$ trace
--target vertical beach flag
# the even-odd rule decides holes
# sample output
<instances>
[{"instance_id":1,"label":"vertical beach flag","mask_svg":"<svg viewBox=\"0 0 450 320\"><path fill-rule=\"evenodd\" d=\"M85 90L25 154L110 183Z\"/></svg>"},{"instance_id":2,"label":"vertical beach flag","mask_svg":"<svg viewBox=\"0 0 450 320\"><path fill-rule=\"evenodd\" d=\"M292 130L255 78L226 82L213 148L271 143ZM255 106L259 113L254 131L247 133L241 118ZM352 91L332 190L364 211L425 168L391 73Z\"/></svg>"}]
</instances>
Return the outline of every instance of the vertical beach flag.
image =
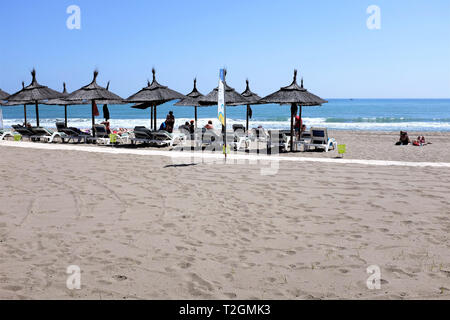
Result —
<instances>
[{"instance_id":1,"label":"vertical beach flag","mask_svg":"<svg viewBox=\"0 0 450 320\"><path fill-rule=\"evenodd\" d=\"M224 69L220 69L220 76L218 90L218 118L222 125L223 126L225 126L225 105L224 88L224 84L225 78Z\"/></svg>"},{"instance_id":2,"label":"vertical beach flag","mask_svg":"<svg viewBox=\"0 0 450 320\"><path fill-rule=\"evenodd\" d=\"M3 129L4 128L3 123L2 106L1 108L0 106L0 129Z\"/></svg>"}]
</instances>

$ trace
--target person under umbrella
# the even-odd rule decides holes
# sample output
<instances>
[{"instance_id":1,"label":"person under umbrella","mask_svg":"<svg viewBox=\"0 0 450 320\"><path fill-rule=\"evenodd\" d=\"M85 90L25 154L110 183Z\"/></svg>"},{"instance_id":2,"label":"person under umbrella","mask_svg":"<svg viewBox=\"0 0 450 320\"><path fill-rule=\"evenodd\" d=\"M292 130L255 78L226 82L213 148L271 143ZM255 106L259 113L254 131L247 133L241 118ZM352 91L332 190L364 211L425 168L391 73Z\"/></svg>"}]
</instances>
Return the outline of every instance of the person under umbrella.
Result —
<instances>
[{"instance_id":1,"label":"person under umbrella","mask_svg":"<svg viewBox=\"0 0 450 320\"><path fill-rule=\"evenodd\" d=\"M151 107L152 108L151 115L151 129L152 127L155 131L157 127L157 106L169 101L179 99L185 98L185 96L178 92L160 84L156 81L155 70L153 67L152 70L153 79L152 84L148 82L148 86L142 89L136 93L127 98L126 101L133 103L139 103L133 107L135 108L144 109Z\"/></svg>"},{"instance_id":2,"label":"person under umbrella","mask_svg":"<svg viewBox=\"0 0 450 320\"><path fill-rule=\"evenodd\" d=\"M29 86L25 87L21 90L6 98L9 102L19 102L22 104L27 104L34 103L36 110L36 124L39 128L39 103L45 100L53 99L62 97L61 93L39 84L36 79L36 72L34 68L31 72L32 77L32 81Z\"/></svg>"},{"instance_id":3,"label":"person under umbrella","mask_svg":"<svg viewBox=\"0 0 450 320\"><path fill-rule=\"evenodd\" d=\"M290 142L290 147L291 153L293 150L294 126L293 119L296 114L298 109L298 105L300 105L300 120L302 115L302 106L319 106L324 103L327 103L327 101L307 91L303 86L303 78L301 82L301 87L297 83L297 70L295 69L292 83L288 86L280 88L281 89L261 99L259 103L291 104L291 109L290 132L291 137Z\"/></svg>"},{"instance_id":4,"label":"person under umbrella","mask_svg":"<svg viewBox=\"0 0 450 320\"><path fill-rule=\"evenodd\" d=\"M99 73L98 70L94 70L93 79L91 83L75 91L67 97L66 96L65 100L70 101L75 101L84 100L91 101L92 125L92 134L95 138L95 116L98 112L96 101L104 102L109 101L107 102L114 101L121 102L123 99L119 96L102 87L97 84L96 80Z\"/></svg>"}]
</instances>

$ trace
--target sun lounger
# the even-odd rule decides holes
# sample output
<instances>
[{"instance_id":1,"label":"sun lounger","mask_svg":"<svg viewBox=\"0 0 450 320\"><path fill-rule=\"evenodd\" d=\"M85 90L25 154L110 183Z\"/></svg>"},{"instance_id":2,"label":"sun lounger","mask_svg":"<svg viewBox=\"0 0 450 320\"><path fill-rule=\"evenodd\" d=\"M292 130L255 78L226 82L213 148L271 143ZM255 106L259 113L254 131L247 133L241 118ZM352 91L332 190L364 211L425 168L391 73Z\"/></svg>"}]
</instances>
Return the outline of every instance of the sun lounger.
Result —
<instances>
[{"instance_id":1,"label":"sun lounger","mask_svg":"<svg viewBox=\"0 0 450 320\"><path fill-rule=\"evenodd\" d=\"M95 124L94 127L95 136L90 136L86 138L86 140L89 144L90 143L109 144L110 142L109 135L107 131L106 126L101 124Z\"/></svg>"},{"instance_id":2,"label":"sun lounger","mask_svg":"<svg viewBox=\"0 0 450 320\"><path fill-rule=\"evenodd\" d=\"M137 126L134 128L133 135L134 133L134 138L131 138L131 142L132 144L136 144L138 142L146 143L150 143L153 139L153 131L143 126Z\"/></svg>"},{"instance_id":3,"label":"sun lounger","mask_svg":"<svg viewBox=\"0 0 450 320\"><path fill-rule=\"evenodd\" d=\"M0 140L4 140L7 137L13 137L13 133L12 133L9 131L0 130Z\"/></svg>"},{"instance_id":4,"label":"sun lounger","mask_svg":"<svg viewBox=\"0 0 450 320\"><path fill-rule=\"evenodd\" d=\"M60 135L63 142L67 139L67 142L70 142L70 140L78 142L78 143L82 141L86 142L89 137L92 137L88 134L83 132L77 128L71 127L66 127L64 123L65 122L56 122L57 131Z\"/></svg>"},{"instance_id":5,"label":"sun lounger","mask_svg":"<svg viewBox=\"0 0 450 320\"><path fill-rule=\"evenodd\" d=\"M60 133L58 132L54 132L43 127L32 127L31 130L34 134L30 138L34 141L40 141L42 140L46 142L52 143L56 137L63 139Z\"/></svg>"},{"instance_id":6,"label":"sun lounger","mask_svg":"<svg viewBox=\"0 0 450 320\"><path fill-rule=\"evenodd\" d=\"M272 151L276 151L278 153L285 152L288 150L289 142L290 137L287 136L285 132L277 130L269 130L268 134L269 136L267 142L267 153L270 154L275 153Z\"/></svg>"},{"instance_id":7,"label":"sun lounger","mask_svg":"<svg viewBox=\"0 0 450 320\"><path fill-rule=\"evenodd\" d=\"M241 124L234 124L233 126L234 140L234 150L239 150L244 144L245 149L248 149L250 145L251 140L248 136L245 130L245 127Z\"/></svg>"},{"instance_id":8,"label":"sun lounger","mask_svg":"<svg viewBox=\"0 0 450 320\"><path fill-rule=\"evenodd\" d=\"M214 130L208 129L204 129L203 131L202 129L201 143L201 147L213 151L222 148L222 140L223 140L220 136L216 134Z\"/></svg>"},{"instance_id":9,"label":"sun lounger","mask_svg":"<svg viewBox=\"0 0 450 320\"><path fill-rule=\"evenodd\" d=\"M252 141L265 142L269 139L268 138L269 135L264 128L254 128L251 130L251 134L250 137Z\"/></svg>"},{"instance_id":10,"label":"sun lounger","mask_svg":"<svg viewBox=\"0 0 450 320\"><path fill-rule=\"evenodd\" d=\"M175 141L175 139L174 135L164 130L159 130L152 133L153 138L150 142L150 143L159 147L163 146L167 146L172 147Z\"/></svg>"},{"instance_id":11,"label":"sun lounger","mask_svg":"<svg viewBox=\"0 0 450 320\"><path fill-rule=\"evenodd\" d=\"M30 139L28 140L32 140L32 138L31 138L34 134L33 132L30 128L24 127L20 125L12 125L13 130L22 136L22 140L24 137Z\"/></svg>"},{"instance_id":12,"label":"sun lounger","mask_svg":"<svg viewBox=\"0 0 450 320\"><path fill-rule=\"evenodd\" d=\"M311 128L310 133L311 131L311 138L309 142L303 142L304 150L307 151L311 149L313 147L316 149L324 149L326 153L330 150L333 150L337 148L337 143L334 138L330 138L328 137L327 128Z\"/></svg>"}]
</instances>

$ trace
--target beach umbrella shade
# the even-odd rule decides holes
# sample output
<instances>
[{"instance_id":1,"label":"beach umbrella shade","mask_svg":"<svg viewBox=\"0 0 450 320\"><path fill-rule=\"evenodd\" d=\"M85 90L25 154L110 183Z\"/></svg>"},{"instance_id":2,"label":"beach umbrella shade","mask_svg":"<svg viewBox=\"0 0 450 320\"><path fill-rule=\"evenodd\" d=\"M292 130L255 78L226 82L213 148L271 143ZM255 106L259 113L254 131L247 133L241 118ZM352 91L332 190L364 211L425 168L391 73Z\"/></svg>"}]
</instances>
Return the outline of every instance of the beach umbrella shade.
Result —
<instances>
[{"instance_id":1,"label":"beach umbrella shade","mask_svg":"<svg viewBox=\"0 0 450 320\"><path fill-rule=\"evenodd\" d=\"M324 103L327 103L327 101L307 91L303 86L303 80L302 78L300 87L297 83L297 70L294 70L294 75L292 83L288 86L280 88L281 89L261 99L260 102L261 103L291 104L291 111L290 128L291 138L290 145L291 153L293 150L293 138L294 134L293 123L293 118L297 111L299 105L300 107L300 118L301 120L302 106L318 106Z\"/></svg>"},{"instance_id":2,"label":"beach umbrella shade","mask_svg":"<svg viewBox=\"0 0 450 320\"><path fill-rule=\"evenodd\" d=\"M27 104L31 103L35 104L36 110L36 118L37 126L39 126L39 103L45 100L53 99L61 97L61 93L39 84L36 79L36 72L34 68L31 72L32 78L32 82L21 90L17 92L6 98L9 102L19 102Z\"/></svg>"},{"instance_id":3,"label":"beach umbrella shade","mask_svg":"<svg viewBox=\"0 0 450 320\"><path fill-rule=\"evenodd\" d=\"M248 132L249 128L249 116L251 112L251 110L250 105L254 105L258 104L261 99L261 97L251 91L249 87L249 81L250 80L246 79L246 90L240 94L247 99L247 103L246 122L246 129Z\"/></svg>"},{"instance_id":4,"label":"beach umbrella shade","mask_svg":"<svg viewBox=\"0 0 450 320\"><path fill-rule=\"evenodd\" d=\"M9 96L11 95L9 94L4 91L0 89L0 101L3 100L4 100Z\"/></svg>"},{"instance_id":5,"label":"beach umbrella shade","mask_svg":"<svg viewBox=\"0 0 450 320\"><path fill-rule=\"evenodd\" d=\"M138 103L142 106L138 109L144 109L150 107L152 108L151 115L151 128L153 127L156 131L157 125L157 106L164 103L172 100L181 99L185 98L185 96L178 92L160 84L156 81L155 70L156 69L152 68L152 72L153 78L152 83L148 83L147 87L144 88L132 95L125 100L128 102L134 103Z\"/></svg>"},{"instance_id":6,"label":"beach umbrella shade","mask_svg":"<svg viewBox=\"0 0 450 320\"><path fill-rule=\"evenodd\" d=\"M224 94L225 98L225 104L233 106L242 105L246 105L248 101L247 99L237 92L236 93L235 89L227 85L225 80L224 86L225 90ZM202 106L217 105L218 101L218 92L219 88L217 87L212 91L202 98L199 101ZM226 76L226 69L225 74Z\"/></svg>"},{"instance_id":7,"label":"beach umbrella shade","mask_svg":"<svg viewBox=\"0 0 450 320\"><path fill-rule=\"evenodd\" d=\"M174 104L176 106L194 106L195 110L194 114L195 116L195 128L197 128L197 107L201 106L199 100L200 102L200 99L204 98L204 95L199 92L196 87L197 80L194 77L194 86L192 91L188 94L187 94L185 98Z\"/></svg>"},{"instance_id":8,"label":"beach umbrella shade","mask_svg":"<svg viewBox=\"0 0 450 320\"><path fill-rule=\"evenodd\" d=\"M96 101L103 102L108 101L122 101L123 99L119 96L111 92L105 88L98 85L96 81L99 71L95 70L93 75L93 79L91 83L75 91L67 96L64 100L72 101L76 101L85 100L91 102L92 120L92 135L95 136L95 117Z\"/></svg>"},{"instance_id":9,"label":"beach umbrella shade","mask_svg":"<svg viewBox=\"0 0 450 320\"><path fill-rule=\"evenodd\" d=\"M30 103L19 101L21 102L15 102L11 101L11 102L2 103L3 106L12 106L23 105L24 109L24 124L28 123L27 122L27 105L33 104L35 103ZM23 80L22 82L22 90L25 86Z\"/></svg>"},{"instance_id":10,"label":"beach umbrella shade","mask_svg":"<svg viewBox=\"0 0 450 320\"><path fill-rule=\"evenodd\" d=\"M64 81L63 86L63 90L61 94L61 98L53 99L51 99L43 103L43 104L47 105L51 105L64 106L65 116L65 125L67 128L68 124L68 116L67 107L71 105L77 105L88 104L89 102L85 100L73 101L64 100L69 96L69 94L66 88L66 84Z\"/></svg>"}]
</instances>

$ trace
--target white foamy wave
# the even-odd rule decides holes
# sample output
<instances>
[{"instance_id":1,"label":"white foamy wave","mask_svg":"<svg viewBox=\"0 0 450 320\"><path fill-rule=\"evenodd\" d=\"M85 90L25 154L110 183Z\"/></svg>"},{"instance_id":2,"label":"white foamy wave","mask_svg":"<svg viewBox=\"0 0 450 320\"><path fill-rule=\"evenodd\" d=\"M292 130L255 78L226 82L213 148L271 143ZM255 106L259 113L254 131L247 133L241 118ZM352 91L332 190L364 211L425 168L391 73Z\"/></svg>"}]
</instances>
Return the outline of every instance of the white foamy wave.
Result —
<instances>
[{"instance_id":1,"label":"white foamy wave","mask_svg":"<svg viewBox=\"0 0 450 320\"><path fill-rule=\"evenodd\" d=\"M341 130L369 130L392 131L402 130L421 131L450 131L450 122L441 122L437 121L423 122L419 121L401 122L327 122L327 118L310 118L304 117L303 122L308 128L312 126ZM133 128L136 126L150 126L150 119L110 119L111 128ZM281 121L259 120L250 120L249 125L251 129L260 126L267 129L290 129L290 120ZM91 126L91 118L69 118L69 126L76 127L82 129L89 129ZM199 118L197 126L202 127L207 124L208 120L212 120L215 128L220 128L220 121L216 118ZM44 127L55 128L55 121L65 121L62 119L40 119L40 125ZM9 128L13 125L22 123L24 119L3 119L4 128ZM245 125L245 119L233 119L227 118L227 128L231 129L233 124L241 124ZM191 118L177 118L175 124L175 129L193 119ZM159 126L166 118L159 118L157 121ZM31 124L35 126L35 119L28 119ZM101 123L102 119L97 119L97 123Z\"/></svg>"}]
</instances>

